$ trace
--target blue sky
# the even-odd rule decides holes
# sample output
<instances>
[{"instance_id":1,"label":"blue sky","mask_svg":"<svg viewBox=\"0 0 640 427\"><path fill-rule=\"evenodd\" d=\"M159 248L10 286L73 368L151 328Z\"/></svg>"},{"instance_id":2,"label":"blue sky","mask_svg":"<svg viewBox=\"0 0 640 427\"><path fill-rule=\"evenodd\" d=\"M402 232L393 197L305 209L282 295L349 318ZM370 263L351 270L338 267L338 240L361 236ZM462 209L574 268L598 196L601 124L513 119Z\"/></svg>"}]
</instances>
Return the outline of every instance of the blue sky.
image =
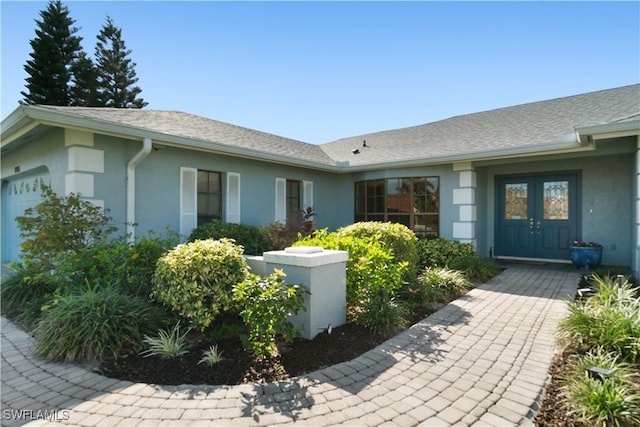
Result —
<instances>
[{"instance_id":1,"label":"blue sky","mask_svg":"<svg viewBox=\"0 0 640 427\"><path fill-rule=\"evenodd\" d=\"M321 143L356 135L426 123L458 115L632 84L640 82L640 2L285 2L63 1L79 28L84 50L93 57L96 37L108 14L122 31L123 38L131 53L147 108L179 110L311 143ZM1 23L1 114L3 118L17 107L27 76L24 69L40 10L46 9L46 2L0 1Z\"/></svg>"}]
</instances>

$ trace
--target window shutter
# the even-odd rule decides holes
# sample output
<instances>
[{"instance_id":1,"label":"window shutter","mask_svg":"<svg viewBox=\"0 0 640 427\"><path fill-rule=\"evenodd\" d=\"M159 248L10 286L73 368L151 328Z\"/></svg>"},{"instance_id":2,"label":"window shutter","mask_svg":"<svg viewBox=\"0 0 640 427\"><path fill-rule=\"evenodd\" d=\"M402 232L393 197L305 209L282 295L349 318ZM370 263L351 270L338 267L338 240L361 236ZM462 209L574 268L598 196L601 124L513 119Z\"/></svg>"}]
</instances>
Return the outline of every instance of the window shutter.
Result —
<instances>
[{"instance_id":1,"label":"window shutter","mask_svg":"<svg viewBox=\"0 0 640 427\"><path fill-rule=\"evenodd\" d=\"M302 209L306 211L307 207L313 207L313 182L311 181L303 181L303 196L302 194L303 204Z\"/></svg>"},{"instance_id":2,"label":"window shutter","mask_svg":"<svg viewBox=\"0 0 640 427\"><path fill-rule=\"evenodd\" d=\"M186 239L197 226L197 169L181 167L180 170L180 234Z\"/></svg>"},{"instance_id":3,"label":"window shutter","mask_svg":"<svg viewBox=\"0 0 640 427\"><path fill-rule=\"evenodd\" d=\"M285 224L286 222L286 179L282 178L275 178L275 221Z\"/></svg>"},{"instance_id":4,"label":"window shutter","mask_svg":"<svg viewBox=\"0 0 640 427\"><path fill-rule=\"evenodd\" d=\"M227 175L226 198L226 222L233 223L241 223L241 212L240 193L241 189L240 184L240 173L228 172Z\"/></svg>"}]
</instances>

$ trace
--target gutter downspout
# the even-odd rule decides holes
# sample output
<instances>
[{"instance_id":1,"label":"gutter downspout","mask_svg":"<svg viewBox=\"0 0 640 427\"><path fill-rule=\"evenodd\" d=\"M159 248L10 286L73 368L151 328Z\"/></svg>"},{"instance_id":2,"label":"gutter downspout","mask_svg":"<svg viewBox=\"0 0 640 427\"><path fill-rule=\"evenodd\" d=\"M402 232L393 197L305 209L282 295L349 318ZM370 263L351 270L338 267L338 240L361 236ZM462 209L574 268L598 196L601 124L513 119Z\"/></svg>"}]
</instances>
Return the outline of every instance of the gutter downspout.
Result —
<instances>
[{"instance_id":1,"label":"gutter downspout","mask_svg":"<svg viewBox=\"0 0 640 427\"><path fill-rule=\"evenodd\" d=\"M135 214L135 182L136 184L135 175L135 169L138 163L146 157L151 152L152 146L152 140L149 138L143 138L143 148L127 163L127 193L126 197L127 221L127 231L128 241L132 244L135 240L135 228L134 226L136 217Z\"/></svg>"}]
</instances>

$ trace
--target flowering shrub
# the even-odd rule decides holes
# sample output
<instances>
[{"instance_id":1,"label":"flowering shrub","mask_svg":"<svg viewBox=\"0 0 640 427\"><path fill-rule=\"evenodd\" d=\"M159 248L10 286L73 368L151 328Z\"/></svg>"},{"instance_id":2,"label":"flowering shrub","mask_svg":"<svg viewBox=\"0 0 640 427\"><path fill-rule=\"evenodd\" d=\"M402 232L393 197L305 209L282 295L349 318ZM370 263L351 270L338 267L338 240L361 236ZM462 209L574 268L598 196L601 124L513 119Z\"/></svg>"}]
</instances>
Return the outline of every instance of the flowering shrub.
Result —
<instances>
[{"instance_id":1,"label":"flowering shrub","mask_svg":"<svg viewBox=\"0 0 640 427\"><path fill-rule=\"evenodd\" d=\"M602 245L596 242L591 241L587 242L580 240L575 240L570 242L570 246L573 247L602 247Z\"/></svg>"}]
</instances>

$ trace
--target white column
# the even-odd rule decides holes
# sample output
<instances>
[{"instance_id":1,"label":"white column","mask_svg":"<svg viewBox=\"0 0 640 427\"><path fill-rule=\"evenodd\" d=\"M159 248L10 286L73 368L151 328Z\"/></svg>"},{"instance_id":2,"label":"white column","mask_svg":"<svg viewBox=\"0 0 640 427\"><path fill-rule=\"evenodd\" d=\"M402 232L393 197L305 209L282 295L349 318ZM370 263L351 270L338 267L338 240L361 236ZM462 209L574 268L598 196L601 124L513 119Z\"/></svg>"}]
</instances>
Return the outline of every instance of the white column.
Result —
<instances>
[{"instance_id":1,"label":"white column","mask_svg":"<svg viewBox=\"0 0 640 427\"><path fill-rule=\"evenodd\" d=\"M291 323L300 328L300 334L303 338L311 340L318 334L346 323L346 263L349 256L346 251L325 250L320 247L290 247L282 251L267 252L263 254L265 269L268 274L272 273L275 268L282 269L286 273L285 281L290 284L304 284L311 293L305 297L306 310L290 318Z\"/></svg>"},{"instance_id":2,"label":"white column","mask_svg":"<svg viewBox=\"0 0 640 427\"><path fill-rule=\"evenodd\" d=\"M477 242L476 234L477 216L476 196L477 180L476 173L473 169L471 162L453 164L454 171L458 171L458 187L453 190L453 204L458 207L458 221L453 223L453 239L460 241L462 243L470 243L476 246Z\"/></svg>"},{"instance_id":3,"label":"white column","mask_svg":"<svg viewBox=\"0 0 640 427\"><path fill-rule=\"evenodd\" d=\"M94 175L100 173L104 173L104 151L93 148L94 144L94 134L77 130L65 129L64 141L67 148L68 171L65 177L65 194L75 193L80 195L82 199L92 202L96 205L104 208L104 201L95 199L94 182Z\"/></svg>"}]
</instances>

